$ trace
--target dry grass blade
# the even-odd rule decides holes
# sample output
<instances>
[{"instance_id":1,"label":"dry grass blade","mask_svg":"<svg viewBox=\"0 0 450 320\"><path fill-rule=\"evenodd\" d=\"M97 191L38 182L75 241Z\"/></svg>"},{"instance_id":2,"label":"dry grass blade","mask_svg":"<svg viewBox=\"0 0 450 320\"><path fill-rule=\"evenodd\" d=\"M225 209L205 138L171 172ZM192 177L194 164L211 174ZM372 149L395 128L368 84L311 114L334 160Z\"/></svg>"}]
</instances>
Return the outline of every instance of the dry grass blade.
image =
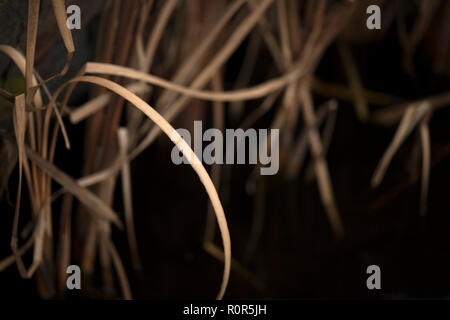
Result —
<instances>
[{"instance_id":1,"label":"dry grass blade","mask_svg":"<svg viewBox=\"0 0 450 320\"><path fill-rule=\"evenodd\" d=\"M113 263L117 271L118 276L119 280L122 290L123 295L125 300L131 300L132 296L129 284L127 279L125 270L120 258L120 257L115 247L112 242L109 238L105 239L107 249L109 253L112 258Z\"/></svg>"},{"instance_id":2,"label":"dry grass blade","mask_svg":"<svg viewBox=\"0 0 450 320\"><path fill-rule=\"evenodd\" d=\"M207 216L205 226L204 242L214 242L215 228L214 214L213 209L209 202L207 212ZM214 128L221 130L219 131L224 131L225 123L224 104L221 102L215 102L213 112L213 124ZM211 178L216 189L219 190L220 185L221 173L221 167L219 163L214 163L211 167ZM212 80L212 87L214 91L223 91L223 85L221 75L219 72Z\"/></svg>"},{"instance_id":3,"label":"dry grass blade","mask_svg":"<svg viewBox=\"0 0 450 320\"><path fill-rule=\"evenodd\" d=\"M40 2L40 0L32 1L34 0L29 0L28 3L27 34L26 51L25 73L26 87L25 91L26 105L30 107L35 94L38 89L32 89L34 71L34 65L36 45L37 37L38 25ZM34 116L31 112L29 116L30 120L29 122L30 128L30 137L33 148L36 148L36 145L34 133ZM39 121L37 126L41 126L41 121Z\"/></svg>"},{"instance_id":4,"label":"dry grass blade","mask_svg":"<svg viewBox=\"0 0 450 320\"><path fill-rule=\"evenodd\" d=\"M305 159L307 154L308 146L307 130L305 127L299 134L293 147L293 151L291 155L288 163L286 167L286 176L290 179L295 179L298 175ZM330 106L330 101L325 104L319 107L316 116L317 126L320 127L326 116L329 112Z\"/></svg>"},{"instance_id":5,"label":"dry grass blade","mask_svg":"<svg viewBox=\"0 0 450 320\"><path fill-rule=\"evenodd\" d=\"M423 103L425 101L427 101L432 109L435 110L446 107L450 106L450 92L449 91L424 98L414 102L404 103L397 105L392 106L376 111L371 114L371 121L378 124L387 125L391 125L395 124L400 121L403 116L405 112L411 105Z\"/></svg>"},{"instance_id":6,"label":"dry grass blade","mask_svg":"<svg viewBox=\"0 0 450 320\"><path fill-rule=\"evenodd\" d=\"M34 245L33 261L27 273L27 278L31 278L31 277L40 265L42 261L43 257L44 246L45 226L45 220L46 216L44 208L39 214L37 224L33 236L35 238Z\"/></svg>"},{"instance_id":7,"label":"dry grass blade","mask_svg":"<svg viewBox=\"0 0 450 320\"><path fill-rule=\"evenodd\" d=\"M264 18L266 17L261 17L258 22L257 29L258 32L263 39L272 57L276 67L280 71L284 70L283 59L282 53L279 47L278 42L275 36L273 35L271 26L269 22ZM254 12L258 8L259 4L257 0L251 0L247 3L251 12Z\"/></svg>"},{"instance_id":8,"label":"dry grass blade","mask_svg":"<svg viewBox=\"0 0 450 320\"><path fill-rule=\"evenodd\" d=\"M344 232L342 223L340 218L335 200L327 165L325 160L323 146L316 125L316 118L313 106L312 98L309 89L304 85L300 85L300 96L303 102L303 106L302 108L306 127L307 125L308 134L307 134L311 152L314 159L314 167L317 180L322 201L324 206L333 230L337 238L341 238Z\"/></svg>"},{"instance_id":9,"label":"dry grass blade","mask_svg":"<svg viewBox=\"0 0 450 320\"><path fill-rule=\"evenodd\" d=\"M26 125L25 102L25 98L24 93L16 97L13 116L14 116L14 128L16 139L18 151L19 175L18 189L17 193L15 211L13 223L11 242L11 248L15 257L18 268L20 273L22 277L26 277L26 271L20 256L18 253L17 248L18 236L17 238L18 230L19 216L21 200L22 178L22 170L24 161L26 161L25 156L25 141Z\"/></svg>"},{"instance_id":10,"label":"dry grass blade","mask_svg":"<svg viewBox=\"0 0 450 320\"><path fill-rule=\"evenodd\" d=\"M63 200L62 204L60 225L60 229L57 248L57 264L56 268L58 288L59 290L64 291L66 288L66 281L67 275L66 271L67 267L70 263L71 255L71 242L72 228L71 219L72 215L71 208L73 200L73 196L70 194L66 194Z\"/></svg>"},{"instance_id":11,"label":"dry grass blade","mask_svg":"<svg viewBox=\"0 0 450 320\"><path fill-rule=\"evenodd\" d=\"M237 48L273 2L275 0L263 0L255 11L251 14L239 25L219 52L209 64L202 71L193 82L191 86L192 88L197 89L205 85L207 81L211 79L217 71L225 62Z\"/></svg>"},{"instance_id":12,"label":"dry grass blade","mask_svg":"<svg viewBox=\"0 0 450 320\"><path fill-rule=\"evenodd\" d=\"M54 13L60 33L65 45L68 54L67 58L67 62L62 71L57 75L51 78L62 76L68 71L72 58L73 53L75 49L70 29L67 26L67 19L66 8L63 0L52 0L52 4L54 9Z\"/></svg>"},{"instance_id":13,"label":"dry grass blade","mask_svg":"<svg viewBox=\"0 0 450 320\"><path fill-rule=\"evenodd\" d=\"M103 93L70 112L70 120L72 124L76 124L84 120L95 113L102 109L103 107L107 106L110 101L111 95L107 93ZM129 85L128 84L127 89L134 93L141 94L145 93L149 91L149 87L144 83L133 83Z\"/></svg>"},{"instance_id":14,"label":"dry grass blade","mask_svg":"<svg viewBox=\"0 0 450 320\"><path fill-rule=\"evenodd\" d=\"M429 101L424 102L419 104L414 104L409 107L405 112L392 141L385 152L380 161L375 171L371 181L372 187L378 186L383 178L389 164L394 155L405 139L424 116L431 107Z\"/></svg>"},{"instance_id":15,"label":"dry grass blade","mask_svg":"<svg viewBox=\"0 0 450 320\"><path fill-rule=\"evenodd\" d=\"M99 95L85 103L79 107L71 111L69 116L71 124L77 124L87 118L94 114L106 106L107 106L110 101L110 95L106 93Z\"/></svg>"},{"instance_id":16,"label":"dry grass blade","mask_svg":"<svg viewBox=\"0 0 450 320\"><path fill-rule=\"evenodd\" d=\"M150 71L159 40L161 39L163 32L168 22L170 17L178 2L178 0L168 0L164 5L160 13L156 22L153 30L149 37L145 51L145 63L144 70Z\"/></svg>"},{"instance_id":17,"label":"dry grass blade","mask_svg":"<svg viewBox=\"0 0 450 320\"><path fill-rule=\"evenodd\" d=\"M273 106L276 101L276 100L281 92L280 90L277 91L267 96L259 106L253 111L242 121L240 126L239 127L244 129L245 130L252 127L257 121L259 119L267 113Z\"/></svg>"},{"instance_id":18,"label":"dry grass blade","mask_svg":"<svg viewBox=\"0 0 450 320\"><path fill-rule=\"evenodd\" d=\"M94 185L104 181L110 178L115 175L120 168L121 161L123 161L124 160L119 157L117 157L111 166L105 169L91 174L78 179L77 178L77 183L81 186L86 187Z\"/></svg>"},{"instance_id":19,"label":"dry grass blade","mask_svg":"<svg viewBox=\"0 0 450 320\"><path fill-rule=\"evenodd\" d=\"M338 102L335 100L330 100L328 104L328 117L323 130L323 134L322 137L325 154L327 152L332 140L333 134L335 127L337 118L338 106Z\"/></svg>"},{"instance_id":20,"label":"dry grass blade","mask_svg":"<svg viewBox=\"0 0 450 320\"><path fill-rule=\"evenodd\" d=\"M127 156L129 141L127 128L121 127L118 131L118 138L120 155L122 159L121 175L122 177L122 192L124 204L125 218L125 222L127 230L128 239L133 267L137 270L141 270L141 260L139 256L139 252L137 244L134 224L133 217L132 194L130 166Z\"/></svg>"},{"instance_id":21,"label":"dry grass blade","mask_svg":"<svg viewBox=\"0 0 450 320\"><path fill-rule=\"evenodd\" d=\"M41 157L29 148L26 148L26 153L29 159L49 175L53 179L63 186L66 190L75 196L78 200L89 208L94 212L98 213L99 217L106 219L114 223L120 228L122 225L115 212L101 201L98 197L88 190L78 185L76 181L51 163Z\"/></svg>"},{"instance_id":22,"label":"dry grass blade","mask_svg":"<svg viewBox=\"0 0 450 320\"><path fill-rule=\"evenodd\" d=\"M1 88L0 89L0 96L7 100L9 102L14 104L15 98L15 96L6 90Z\"/></svg>"},{"instance_id":23,"label":"dry grass blade","mask_svg":"<svg viewBox=\"0 0 450 320\"><path fill-rule=\"evenodd\" d=\"M263 15L273 2L275 0L263 0L255 11L254 11L237 27L217 55L215 55L213 60L207 65L191 84L191 89L199 89L206 85L207 83L237 48ZM165 109L163 114L166 119L170 121L181 112L185 105L189 101L187 97L182 97ZM159 135L160 131L158 127L154 127L133 151L130 158L134 158L144 150L153 142L155 138ZM293 70L295 71L299 72L299 70Z\"/></svg>"},{"instance_id":24,"label":"dry grass blade","mask_svg":"<svg viewBox=\"0 0 450 320\"><path fill-rule=\"evenodd\" d=\"M17 157L16 146L5 139L0 139L0 166L2 169L2 174L0 177L0 201L5 200L4 195L8 193L8 185L9 179L17 163Z\"/></svg>"},{"instance_id":25,"label":"dry grass blade","mask_svg":"<svg viewBox=\"0 0 450 320\"><path fill-rule=\"evenodd\" d=\"M248 40L248 44L246 50L240 69L239 73L234 83L234 88L237 89L246 87L249 83L254 70L256 66L258 60L258 56L261 44L261 40L259 35L253 33ZM229 111L233 119L239 119L242 114L244 106L244 101L237 101L230 104Z\"/></svg>"},{"instance_id":26,"label":"dry grass blade","mask_svg":"<svg viewBox=\"0 0 450 320\"><path fill-rule=\"evenodd\" d=\"M327 105L328 112L327 116L323 130L322 136L323 146L323 151L324 157L326 157L332 138L335 126L337 115L338 105L336 100L330 100ZM314 167L312 163L306 170L305 179L309 181L313 180L314 176ZM319 123L318 126L319 128Z\"/></svg>"},{"instance_id":27,"label":"dry grass blade","mask_svg":"<svg viewBox=\"0 0 450 320\"><path fill-rule=\"evenodd\" d=\"M23 171L27 182L28 192L29 190L29 195L32 195L30 198L31 203L33 211L34 212L39 212L40 209L39 206L37 197L35 196L35 189L37 188L34 184L33 186L33 181L30 167L28 161L26 160L27 161L23 161ZM35 174L36 170L36 168L33 164L33 171Z\"/></svg>"},{"instance_id":28,"label":"dry grass blade","mask_svg":"<svg viewBox=\"0 0 450 320\"><path fill-rule=\"evenodd\" d=\"M34 242L34 237L30 237L24 245L19 249L16 252L0 261L0 271L4 270L11 265L16 261L17 261L17 256L19 256L20 257L30 249Z\"/></svg>"},{"instance_id":29,"label":"dry grass blade","mask_svg":"<svg viewBox=\"0 0 450 320\"><path fill-rule=\"evenodd\" d=\"M223 278L220 290L217 297L219 300L223 297L228 283L230 270L231 252L231 242L225 214L216 190L207 172L191 148L175 129L155 110L144 101L134 94L125 88L107 79L91 76L84 76L75 78L67 82L56 91L52 100L56 100L60 92L68 85L73 83L84 82L95 84L111 90L125 99L149 117L178 147L187 159L193 159L190 164L199 177L207 192L213 206L219 226L223 242L225 257L225 262Z\"/></svg>"},{"instance_id":30,"label":"dry grass blade","mask_svg":"<svg viewBox=\"0 0 450 320\"><path fill-rule=\"evenodd\" d=\"M430 146L430 135L428 122L429 116L423 119L420 124L420 135L422 154L422 170L421 193L421 199L420 206L421 214L424 215L427 210L427 199L429 186L430 172L431 155Z\"/></svg>"},{"instance_id":31,"label":"dry grass blade","mask_svg":"<svg viewBox=\"0 0 450 320\"><path fill-rule=\"evenodd\" d=\"M249 239L246 246L244 256L244 261L249 262L251 261L257 251L259 242L262 235L263 234L266 202L267 196L267 178L263 176L258 176L256 179L258 180L255 187L256 188L254 202L253 215L253 219L251 227Z\"/></svg>"},{"instance_id":32,"label":"dry grass blade","mask_svg":"<svg viewBox=\"0 0 450 320\"><path fill-rule=\"evenodd\" d=\"M100 257L100 267L102 271L101 276L103 281L103 285L111 291L114 287L114 278L112 270L113 264L111 251L109 247L113 245L110 238L110 230L109 225L99 222L94 224L94 225L97 230L99 240L98 247L96 245L95 248L98 248ZM128 285L128 280L124 271L120 259L117 253L117 259L119 259L119 263L116 269L121 285L124 283L126 284L126 294L124 291L124 298L129 300L131 297L131 292ZM122 291L124 288L122 285Z\"/></svg>"},{"instance_id":33,"label":"dry grass blade","mask_svg":"<svg viewBox=\"0 0 450 320\"><path fill-rule=\"evenodd\" d=\"M208 35L201 43L197 48L182 64L178 70L173 78L173 83L184 83L187 79L190 72L192 72L193 67L196 66L217 37L227 25L230 20L242 6L247 0L237 0L232 3L228 7L223 15L208 34ZM169 103L173 97L173 93L165 91L157 101L157 105L165 105Z\"/></svg>"},{"instance_id":34,"label":"dry grass blade","mask_svg":"<svg viewBox=\"0 0 450 320\"><path fill-rule=\"evenodd\" d=\"M88 62L84 69L85 73L92 74L115 75L145 82L162 87L166 89L181 93L189 97L214 101L242 101L256 99L263 97L276 91L299 78L302 74L298 66L280 77L272 79L268 81L255 86L244 89L239 89L226 92L216 92L205 90L199 90L182 86L153 75L147 74L131 68L110 64L104 63Z\"/></svg>"},{"instance_id":35,"label":"dry grass blade","mask_svg":"<svg viewBox=\"0 0 450 320\"><path fill-rule=\"evenodd\" d=\"M414 71L414 67L413 62L414 54L420 42L425 35L428 28L432 21L435 12L438 8L441 0L430 0L425 2L421 1L417 3L419 11L419 17L415 20L410 33L406 31L407 26L406 17L400 12L400 17L398 25L397 23L400 42L403 47L403 65L406 70L412 74Z\"/></svg>"},{"instance_id":36,"label":"dry grass blade","mask_svg":"<svg viewBox=\"0 0 450 320\"><path fill-rule=\"evenodd\" d=\"M34 64L35 54L35 49L37 37L38 22L39 14L40 0L29 0L28 3L27 35L26 60L26 71L25 73L27 96L29 91L32 86L32 81Z\"/></svg>"},{"instance_id":37,"label":"dry grass blade","mask_svg":"<svg viewBox=\"0 0 450 320\"><path fill-rule=\"evenodd\" d=\"M352 101L354 100L354 95L352 91L347 86L339 84L325 82L316 77L312 79L312 90L317 94L322 96L341 100ZM403 99L383 92L379 92L362 88L362 94L369 105L370 104L384 106L391 105Z\"/></svg>"},{"instance_id":38,"label":"dry grass blade","mask_svg":"<svg viewBox=\"0 0 450 320\"><path fill-rule=\"evenodd\" d=\"M290 34L287 15L286 4L285 0L279 0L277 3L278 22L280 31L281 45L281 49L283 57L284 67L287 68L289 67L292 61L292 53L290 45Z\"/></svg>"},{"instance_id":39,"label":"dry grass blade","mask_svg":"<svg viewBox=\"0 0 450 320\"><path fill-rule=\"evenodd\" d=\"M286 88L282 102L284 107L287 111L286 112L285 124L283 130L284 131L282 143L287 146L291 144L298 119L299 107L299 102L296 95L296 92L298 84L297 82L293 82ZM288 23L286 3L282 0L277 2L278 22L281 40L281 49L282 53L284 70L289 71L292 67L293 60L290 40L290 33Z\"/></svg>"},{"instance_id":40,"label":"dry grass blade","mask_svg":"<svg viewBox=\"0 0 450 320\"><path fill-rule=\"evenodd\" d=\"M354 101L354 105L356 110L356 114L361 122L366 122L369 117L369 109L363 90L363 86L353 57L350 49L346 43L340 43L339 47L339 53L344 66L345 73L349 82L351 90L353 94Z\"/></svg>"},{"instance_id":41,"label":"dry grass blade","mask_svg":"<svg viewBox=\"0 0 450 320\"><path fill-rule=\"evenodd\" d=\"M248 281L256 288L260 290L265 290L265 284L251 273L242 265L236 260L237 259L232 258L231 262L232 270L239 274ZM203 246L205 251L213 257L218 260L224 262L224 257L223 253L217 246L210 242L205 242Z\"/></svg>"}]
</instances>

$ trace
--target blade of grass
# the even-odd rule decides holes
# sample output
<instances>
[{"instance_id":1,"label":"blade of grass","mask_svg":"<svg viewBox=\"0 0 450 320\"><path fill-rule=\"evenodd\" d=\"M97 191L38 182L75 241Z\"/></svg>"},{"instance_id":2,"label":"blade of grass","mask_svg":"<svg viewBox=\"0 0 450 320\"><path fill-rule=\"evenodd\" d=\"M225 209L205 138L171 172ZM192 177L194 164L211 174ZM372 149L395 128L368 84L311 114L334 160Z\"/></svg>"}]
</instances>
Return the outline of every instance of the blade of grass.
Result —
<instances>
[{"instance_id":1,"label":"blade of grass","mask_svg":"<svg viewBox=\"0 0 450 320\"><path fill-rule=\"evenodd\" d=\"M327 116L324 127L322 135L323 147L323 151L324 157L326 157L332 138L336 122L337 115L338 105L336 100L330 100L327 105L328 109ZM313 164L310 164L306 171L305 178L308 182L309 181L313 180L314 176L314 168Z\"/></svg>"},{"instance_id":2,"label":"blade of grass","mask_svg":"<svg viewBox=\"0 0 450 320\"><path fill-rule=\"evenodd\" d=\"M57 244L57 263L56 268L58 289L63 292L66 288L66 283L67 275L66 271L68 266L70 265L71 253L71 238L72 232L71 228L72 208L73 196L70 194L66 194L62 202L61 216L60 225L59 236Z\"/></svg>"},{"instance_id":3,"label":"blade of grass","mask_svg":"<svg viewBox=\"0 0 450 320\"><path fill-rule=\"evenodd\" d=\"M26 269L18 252L18 226L21 200L22 178L22 171L25 155L25 141L26 125L25 102L25 95L22 94L16 97L15 101L13 117L14 127L18 152L19 175L19 179L16 200L15 211L12 230L11 244L11 248L15 257L19 272L24 279L26 276Z\"/></svg>"},{"instance_id":4,"label":"blade of grass","mask_svg":"<svg viewBox=\"0 0 450 320\"><path fill-rule=\"evenodd\" d=\"M429 122L430 114L421 121L419 129L420 131L420 137L422 153L422 173L420 206L422 215L425 215L427 210L427 202L429 186L430 172L431 157L430 144L430 134L428 122Z\"/></svg>"},{"instance_id":5,"label":"blade of grass","mask_svg":"<svg viewBox=\"0 0 450 320\"><path fill-rule=\"evenodd\" d=\"M112 222L120 228L122 224L115 213L90 191L79 186L75 180L51 163L41 157L29 148L26 148L26 153L29 159L44 171L69 192L75 196L79 201L98 214L99 216Z\"/></svg>"},{"instance_id":6,"label":"blade of grass","mask_svg":"<svg viewBox=\"0 0 450 320\"><path fill-rule=\"evenodd\" d=\"M29 91L32 86L33 70L34 66L35 50L36 45L38 24L39 14L40 0L29 0L28 3L27 33L26 58L25 72L26 84L26 88L27 96Z\"/></svg>"},{"instance_id":7,"label":"blade of grass","mask_svg":"<svg viewBox=\"0 0 450 320\"><path fill-rule=\"evenodd\" d=\"M67 60L66 64L60 73L52 77L51 79L58 77L64 76L67 72L70 66L72 58L75 48L70 30L67 26L67 17L66 8L63 0L52 0L53 7L55 16L59 30L60 34L62 38L67 51ZM49 81L48 79L45 81Z\"/></svg>"},{"instance_id":8,"label":"blade of grass","mask_svg":"<svg viewBox=\"0 0 450 320\"><path fill-rule=\"evenodd\" d=\"M292 154L287 165L286 172L286 176L290 179L295 179L298 175L305 159L307 154L308 146L307 130L305 127L299 134L294 145ZM329 112L329 108L330 100L323 105L318 107L316 115L317 126L320 127Z\"/></svg>"},{"instance_id":9,"label":"blade of grass","mask_svg":"<svg viewBox=\"0 0 450 320\"><path fill-rule=\"evenodd\" d=\"M164 5L161 10L155 23L154 28L149 36L145 50L145 71L150 72L153 62L154 57L159 41L160 40L172 14L179 0L169 0L164 3Z\"/></svg>"},{"instance_id":10,"label":"blade of grass","mask_svg":"<svg viewBox=\"0 0 450 320\"><path fill-rule=\"evenodd\" d=\"M138 271L141 270L142 266L141 260L139 256L139 252L136 239L136 236L133 218L132 193L131 181L130 166L127 160L127 156L129 141L127 128L121 127L118 131L118 135L119 149L122 160L121 174L122 178L122 194L124 203L125 213L125 222L128 236L128 240L132 261L133 266L137 272Z\"/></svg>"},{"instance_id":11,"label":"blade of grass","mask_svg":"<svg viewBox=\"0 0 450 320\"><path fill-rule=\"evenodd\" d=\"M38 217L38 222L37 222L33 236L35 238L34 245L33 260L32 264L27 272L27 278L31 278L32 276L40 265L43 259L44 249L44 245L45 229L46 213L43 207Z\"/></svg>"},{"instance_id":12,"label":"blade of grass","mask_svg":"<svg viewBox=\"0 0 450 320\"><path fill-rule=\"evenodd\" d=\"M70 120L72 124L77 124L82 121L89 117L100 110L107 105L110 101L111 95L107 93L103 93L90 100L74 110L70 111ZM149 86L144 83L133 83L125 87L130 90L130 91L137 94L141 94L145 93L149 91Z\"/></svg>"},{"instance_id":13,"label":"blade of grass","mask_svg":"<svg viewBox=\"0 0 450 320\"><path fill-rule=\"evenodd\" d=\"M244 89L239 89L230 91L216 92L205 90L200 90L182 86L153 75L147 74L131 68L111 64L92 62L88 62L85 66L84 70L86 74L94 74L115 75L145 82L162 87L166 89L178 92L190 97L207 100L216 101L239 101L257 99L265 96L276 91L299 78L303 75L303 67L298 65L288 72L280 77L272 79L258 85Z\"/></svg>"},{"instance_id":14,"label":"blade of grass","mask_svg":"<svg viewBox=\"0 0 450 320\"><path fill-rule=\"evenodd\" d=\"M222 299L228 283L229 278L231 254L231 246L230 237L225 214L216 190L207 172L191 148L175 129L155 110L137 96L125 88L107 79L91 76L85 76L72 79L67 82L56 91L52 98L55 102L58 96L64 88L72 83L85 82L95 84L111 90L122 97L144 113L158 125L161 129L181 151L185 155L186 159L193 159L190 164L199 177L206 190L215 211L221 234L224 248L225 262L223 277L221 287L217 297L218 299Z\"/></svg>"},{"instance_id":15,"label":"blade of grass","mask_svg":"<svg viewBox=\"0 0 450 320\"><path fill-rule=\"evenodd\" d=\"M217 55L213 59L202 71L191 84L191 89L199 89L206 85L207 83L237 48L252 29L264 13L270 6L274 0L263 0L255 11L250 14L234 31ZM182 111L189 99L185 97L181 97L163 112L163 116L170 121ZM154 127L133 151L131 157L135 157L154 141L155 138L159 135L160 131L158 127Z\"/></svg>"},{"instance_id":16,"label":"blade of grass","mask_svg":"<svg viewBox=\"0 0 450 320\"><path fill-rule=\"evenodd\" d=\"M306 86L302 85L300 87L300 96L303 102L303 107L302 107L305 124L307 126L308 134L308 140L311 152L314 158L315 165L314 166L320 193L330 223L335 234L338 239L342 237L344 230L339 214L332 187L328 169L323 152L323 146L316 125L316 116L314 110L312 98L309 90Z\"/></svg>"},{"instance_id":17,"label":"blade of grass","mask_svg":"<svg viewBox=\"0 0 450 320\"><path fill-rule=\"evenodd\" d=\"M122 289L122 293L124 297L125 300L131 300L132 296L129 284L127 279L125 270L122 263L119 255L115 247L112 242L109 238L106 238L107 250L108 250L117 271L120 284Z\"/></svg>"},{"instance_id":18,"label":"blade of grass","mask_svg":"<svg viewBox=\"0 0 450 320\"><path fill-rule=\"evenodd\" d=\"M371 116L371 121L377 124L388 125L392 125L396 123L401 120L406 110L413 104L419 104L427 101L430 105L433 110L437 110L441 108L448 107L450 104L450 91L442 93L424 98L417 101L404 103L388 107L374 112Z\"/></svg>"},{"instance_id":19,"label":"blade of grass","mask_svg":"<svg viewBox=\"0 0 450 320\"><path fill-rule=\"evenodd\" d=\"M255 275L248 271L243 265L239 263L236 259L232 258L231 263L232 270L238 273L245 279L250 282L253 286L259 290L264 290L266 286L262 281L255 277ZM210 242L206 242L203 246L204 250L213 257L218 260L224 262L224 257L223 253L217 246Z\"/></svg>"},{"instance_id":20,"label":"blade of grass","mask_svg":"<svg viewBox=\"0 0 450 320\"><path fill-rule=\"evenodd\" d=\"M349 85L353 95L354 103L355 110L359 120L364 123L368 120L369 116L369 108L363 92L363 86L360 78L359 73L350 49L348 45L340 41L338 48L339 53Z\"/></svg>"},{"instance_id":21,"label":"blade of grass","mask_svg":"<svg viewBox=\"0 0 450 320\"><path fill-rule=\"evenodd\" d=\"M187 79L193 67L197 65L206 52L214 42L214 41L227 25L230 20L243 5L247 0L236 0L227 7L224 14L215 25L193 53L185 60L177 71L171 81L178 84L183 83L188 80ZM165 91L157 101L157 105L161 106L165 106L173 101L175 95L171 92Z\"/></svg>"},{"instance_id":22,"label":"blade of grass","mask_svg":"<svg viewBox=\"0 0 450 320\"><path fill-rule=\"evenodd\" d=\"M419 122L430 109L430 103L426 101L419 104L413 104L405 111L404 115L392 140L382 157L373 175L371 182L372 187L377 187L380 183L383 178L388 167L393 157L398 149L407 137Z\"/></svg>"},{"instance_id":23,"label":"blade of grass","mask_svg":"<svg viewBox=\"0 0 450 320\"><path fill-rule=\"evenodd\" d=\"M352 101L354 98L353 92L347 86L339 84L325 82L320 79L316 77L312 79L312 90L317 94L324 97L332 98L340 100ZM402 100L401 98L382 92L375 91L362 88L362 94L369 105L370 104L384 106L389 105Z\"/></svg>"},{"instance_id":24,"label":"blade of grass","mask_svg":"<svg viewBox=\"0 0 450 320\"><path fill-rule=\"evenodd\" d=\"M214 242L215 229L215 225L213 208L209 202L208 204L208 208L205 227L204 242ZM223 102L214 102L213 115L213 127L223 132L225 123L224 106ZM211 178L216 189L219 190L220 184L221 170L221 166L215 162L211 167ZM220 91L223 89L223 85L220 72L212 79L212 86L214 91Z\"/></svg>"}]
</instances>

